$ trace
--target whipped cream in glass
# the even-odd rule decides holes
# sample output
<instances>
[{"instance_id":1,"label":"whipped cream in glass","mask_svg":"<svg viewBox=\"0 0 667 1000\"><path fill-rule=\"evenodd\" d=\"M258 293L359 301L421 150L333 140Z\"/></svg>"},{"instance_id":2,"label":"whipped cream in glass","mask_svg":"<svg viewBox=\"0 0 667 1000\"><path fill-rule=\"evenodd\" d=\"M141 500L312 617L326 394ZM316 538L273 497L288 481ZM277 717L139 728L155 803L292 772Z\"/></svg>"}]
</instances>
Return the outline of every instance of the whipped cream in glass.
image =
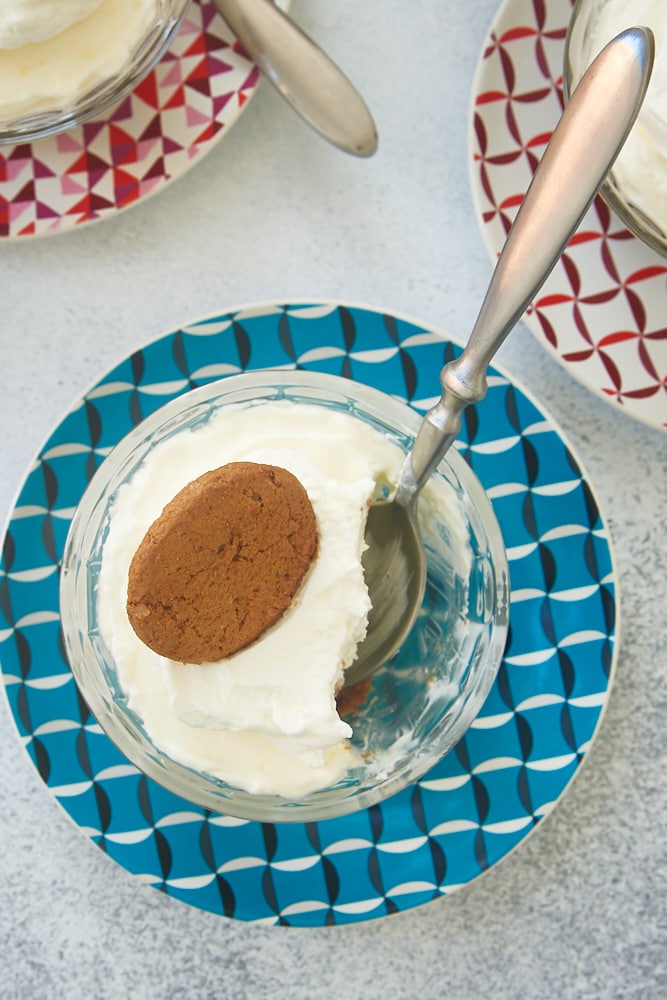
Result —
<instances>
[{"instance_id":1,"label":"whipped cream in glass","mask_svg":"<svg viewBox=\"0 0 667 1000\"><path fill-rule=\"evenodd\" d=\"M98 595L100 633L115 663L120 684L154 744L179 762L254 793L277 794L290 799L336 783L354 763L350 726L338 716L335 694L365 632L370 605L361 562L368 504L385 482L395 480L405 455L398 445L351 415L314 404L273 401L257 405L225 408L200 427L176 434L151 450L130 481L121 487L111 510L109 533L104 545ZM254 643L222 661L194 665L174 662L153 652L134 633L125 610L129 564L146 531L178 491L207 470L235 461L256 461L289 469L305 486L317 520L319 551L292 603L281 619Z\"/></svg>"},{"instance_id":2,"label":"whipped cream in glass","mask_svg":"<svg viewBox=\"0 0 667 1000\"><path fill-rule=\"evenodd\" d=\"M87 90L113 77L122 70L150 28L157 15L157 0L23 0L0 0L0 119L6 121L68 106Z\"/></svg>"},{"instance_id":3,"label":"whipped cream in glass","mask_svg":"<svg viewBox=\"0 0 667 1000\"><path fill-rule=\"evenodd\" d=\"M0 49L10 49L51 38L90 15L101 4L102 0L0 0Z\"/></svg>"}]
</instances>

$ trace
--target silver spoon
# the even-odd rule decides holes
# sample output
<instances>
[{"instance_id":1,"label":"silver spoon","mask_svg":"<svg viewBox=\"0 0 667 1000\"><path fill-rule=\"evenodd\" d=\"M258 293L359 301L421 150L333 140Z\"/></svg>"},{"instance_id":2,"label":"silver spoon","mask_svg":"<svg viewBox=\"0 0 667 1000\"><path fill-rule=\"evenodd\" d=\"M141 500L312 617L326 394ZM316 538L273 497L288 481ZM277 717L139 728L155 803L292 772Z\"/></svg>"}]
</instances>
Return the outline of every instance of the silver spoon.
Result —
<instances>
[{"instance_id":1,"label":"silver spoon","mask_svg":"<svg viewBox=\"0 0 667 1000\"><path fill-rule=\"evenodd\" d=\"M282 11L270 0L214 0L215 6L255 63L285 99L306 122L329 141L344 151L366 158L376 152L378 140L375 123L363 99L350 81L318 45L312 40Z\"/></svg>"},{"instance_id":2,"label":"silver spoon","mask_svg":"<svg viewBox=\"0 0 667 1000\"><path fill-rule=\"evenodd\" d=\"M368 633L358 649L356 660L344 674L347 687L367 677L398 650L411 628L422 604L426 577L426 559L417 519L417 496L461 430L461 414L467 405L481 401L486 393L486 372L490 361L543 284L592 201L631 128L646 93L654 59L654 39L649 29L638 27L623 32L608 44L580 81L551 138L507 238L465 351L441 370L442 399L425 415L392 497L370 507L366 531L367 549L362 560L372 605Z\"/></svg>"}]
</instances>

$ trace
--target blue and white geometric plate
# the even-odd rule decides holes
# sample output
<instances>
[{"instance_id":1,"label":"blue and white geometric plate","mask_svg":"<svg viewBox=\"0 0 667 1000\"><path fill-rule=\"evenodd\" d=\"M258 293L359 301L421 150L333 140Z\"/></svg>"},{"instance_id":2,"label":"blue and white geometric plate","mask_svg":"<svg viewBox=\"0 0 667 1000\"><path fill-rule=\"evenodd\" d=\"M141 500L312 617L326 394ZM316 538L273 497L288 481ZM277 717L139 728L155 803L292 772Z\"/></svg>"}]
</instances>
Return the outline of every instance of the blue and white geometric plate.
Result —
<instances>
[{"instance_id":1,"label":"blue and white geometric plate","mask_svg":"<svg viewBox=\"0 0 667 1000\"><path fill-rule=\"evenodd\" d=\"M583 471L548 416L504 375L494 368L486 401L468 412L458 446L484 485L494 506L509 553L512 588L510 641L495 686L466 737L418 783L383 803L360 813L320 823L264 825L210 813L175 796L138 772L105 736L79 696L63 652L58 608L58 567L71 517L85 486L112 446L143 417L185 390L238 371L262 368L300 368L342 374L402 398L422 412L436 400L439 367L461 349L446 336L400 317L353 306L317 303L258 306L216 316L177 330L138 350L103 377L67 414L42 449L24 483L7 527L0 578L0 659L10 710L27 751L45 784L86 836L139 880L198 907L244 921L297 926L319 926L367 920L420 905L466 885L506 855L536 827L566 789L591 744L608 699L615 660L617 585L608 533Z\"/></svg>"}]
</instances>

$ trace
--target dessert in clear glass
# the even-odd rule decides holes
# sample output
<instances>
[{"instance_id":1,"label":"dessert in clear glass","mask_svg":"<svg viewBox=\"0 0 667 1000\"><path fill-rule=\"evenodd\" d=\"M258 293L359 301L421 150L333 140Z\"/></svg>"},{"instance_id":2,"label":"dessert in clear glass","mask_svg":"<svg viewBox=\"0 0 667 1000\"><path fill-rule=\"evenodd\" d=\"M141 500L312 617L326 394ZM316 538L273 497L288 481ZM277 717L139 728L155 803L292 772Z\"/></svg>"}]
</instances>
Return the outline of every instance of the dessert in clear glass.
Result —
<instances>
[{"instance_id":1,"label":"dessert in clear glass","mask_svg":"<svg viewBox=\"0 0 667 1000\"><path fill-rule=\"evenodd\" d=\"M34 140L65 131L103 113L120 102L150 71L161 57L179 28L189 0L7 0L0 7L0 145L16 144Z\"/></svg>"},{"instance_id":2,"label":"dessert in clear glass","mask_svg":"<svg viewBox=\"0 0 667 1000\"><path fill-rule=\"evenodd\" d=\"M261 371L232 376L184 394L145 419L113 449L91 481L73 519L64 556L61 583L61 619L70 665L83 695L104 731L137 767L170 790L203 807L244 818L269 822L321 820L371 806L414 782L455 745L477 715L496 676L507 639L509 597L508 567L502 537L489 501L479 481L454 449L442 462L420 499L420 520L428 555L428 581L421 613L402 649L365 684L344 688L344 671L363 632L367 610L358 588L365 510L373 496L386 491L412 442L421 417L409 407L379 391L337 376L297 371ZM178 663L145 648L125 620L127 567L135 545L167 502L204 470L235 461L268 462L289 470L306 485L320 530L319 548L290 609L250 646L217 663Z\"/></svg>"}]
</instances>

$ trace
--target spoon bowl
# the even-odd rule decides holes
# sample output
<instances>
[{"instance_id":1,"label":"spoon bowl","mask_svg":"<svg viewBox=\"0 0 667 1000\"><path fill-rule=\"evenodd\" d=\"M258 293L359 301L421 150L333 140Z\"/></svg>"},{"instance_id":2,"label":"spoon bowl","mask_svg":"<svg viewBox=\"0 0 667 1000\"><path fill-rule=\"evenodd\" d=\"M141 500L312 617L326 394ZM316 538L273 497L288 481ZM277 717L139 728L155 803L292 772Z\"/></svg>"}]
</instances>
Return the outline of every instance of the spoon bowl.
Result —
<instances>
[{"instance_id":1,"label":"spoon bowl","mask_svg":"<svg viewBox=\"0 0 667 1000\"><path fill-rule=\"evenodd\" d=\"M346 686L363 681L398 651L411 629L420 610L424 593L426 560L417 517L417 497L460 432L462 412L468 404L481 402L486 393L486 373L489 363L549 275L597 193L633 125L647 91L654 60L655 45L651 30L640 26L623 31L605 47L581 79L550 140L506 240L464 353L444 367L440 375L442 397L426 414L402 470L393 497L369 508L364 565L373 611L366 636L345 676Z\"/></svg>"},{"instance_id":2,"label":"spoon bowl","mask_svg":"<svg viewBox=\"0 0 667 1000\"><path fill-rule=\"evenodd\" d=\"M374 504L370 509L365 534L367 548L362 557L365 579L373 600L368 622L368 636L363 645L363 658L358 657L346 672L346 686L362 681L369 674L364 665L385 662L405 640L413 624L413 609L421 607L426 583L427 565L418 521L411 507L391 500ZM382 613L387 606L392 608L392 616Z\"/></svg>"}]
</instances>

